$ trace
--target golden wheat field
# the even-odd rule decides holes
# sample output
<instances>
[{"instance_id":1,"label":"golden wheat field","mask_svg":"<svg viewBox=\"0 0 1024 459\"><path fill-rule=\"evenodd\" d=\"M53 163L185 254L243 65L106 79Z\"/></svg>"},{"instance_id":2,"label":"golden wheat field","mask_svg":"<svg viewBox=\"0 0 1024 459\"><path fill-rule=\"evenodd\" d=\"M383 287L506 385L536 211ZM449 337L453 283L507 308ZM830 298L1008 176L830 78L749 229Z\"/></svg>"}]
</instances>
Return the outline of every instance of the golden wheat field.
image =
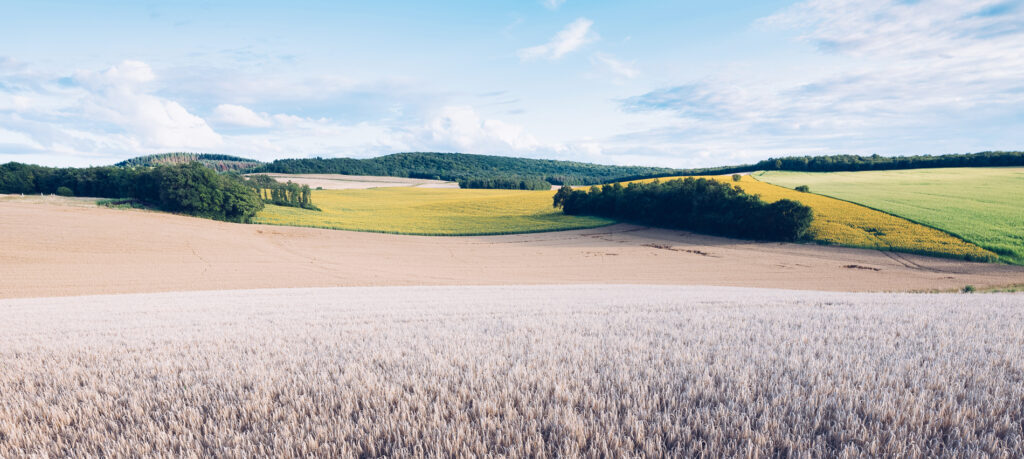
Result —
<instances>
[{"instance_id":1,"label":"golden wheat field","mask_svg":"<svg viewBox=\"0 0 1024 459\"><path fill-rule=\"evenodd\" d=\"M944 232L856 204L812 193L805 193L759 181L748 175L743 175L738 183L729 176L715 176L703 177L723 181L738 186L748 193L758 195L767 202L774 202L783 199L797 200L813 209L814 217L809 230L809 237L812 241L823 244L896 251L957 258L978 261L994 261L998 259L997 254ZM660 178L662 181L685 177Z\"/></svg>"},{"instance_id":2,"label":"golden wheat field","mask_svg":"<svg viewBox=\"0 0 1024 459\"><path fill-rule=\"evenodd\" d=\"M154 455L237 457L519 456L542 457L842 456L909 457L952 456L1020 457L1024 452L1024 333L1024 296L1007 294L844 294L731 288L601 285L560 286L331 288L147 294L0 301L0 457L53 456L137 457Z\"/></svg>"},{"instance_id":3,"label":"golden wheat field","mask_svg":"<svg viewBox=\"0 0 1024 459\"><path fill-rule=\"evenodd\" d=\"M323 210L318 212L295 208L269 205L256 216L255 223L420 235L470 235L503 234L589 228L611 224L610 220L594 217L564 215L552 206L553 191L492 190L393 187L356 190L314 190L312 197L313 203Z\"/></svg>"}]
</instances>

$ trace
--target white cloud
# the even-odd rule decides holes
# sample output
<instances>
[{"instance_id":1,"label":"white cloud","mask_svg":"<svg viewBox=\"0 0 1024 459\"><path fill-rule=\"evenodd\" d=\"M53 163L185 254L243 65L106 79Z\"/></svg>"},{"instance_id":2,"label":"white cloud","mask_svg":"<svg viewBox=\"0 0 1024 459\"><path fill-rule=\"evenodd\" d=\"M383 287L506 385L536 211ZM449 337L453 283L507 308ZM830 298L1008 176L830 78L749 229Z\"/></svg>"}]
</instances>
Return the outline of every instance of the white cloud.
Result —
<instances>
[{"instance_id":1,"label":"white cloud","mask_svg":"<svg viewBox=\"0 0 1024 459\"><path fill-rule=\"evenodd\" d=\"M31 137L25 133L8 130L0 127L0 151L9 150L22 150L22 152L36 151L40 151L45 148Z\"/></svg>"},{"instance_id":2,"label":"white cloud","mask_svg":"<svg viewBox=\"0 0 1024 459\"><path fill-rule=\"evenodd\" d=\"M627 63L619 60L610 55L603 53L595 53L592 58L593 62L600 64L609 71L617 76L629 79L635 78L639 75L639 71L636 68L634 63Z\"/></svg>"},{"instance_id":3,"label":"white cloud","mask_svg":"<svg viewBox=\"0 0 1024 459\"><path fill-rule=\"evenodd\" d=\"M248 108L240 105L228 104L221 104L214 109L212 119L210 120L230 125L246 127L269 127L273 124L266 114L259 114Z\"/></svg>"},{"instance_id":4,"label":"white cloud","mask_svg":"<svg viewBox=\"0 0 1024 459\"><path fill-rule=\"evenodd\" d=\"M191 113L177 102L150 94L143 85L154 80L155 76L149 66L142 62L126 61L101 73L79 73L76 77L90 93L82 102L83 115L90 116L112 123L132 135L142 148L161 150L190 150L215 148L223 143L221 136L212 130L203 119Z\"/></svg>"},{"instance_id":5,"label":"white cloud","mask_svg":"<svg viewBox=\"0 0 1024 459\"><path fill-rule=\"evenodd\" d=\"M209 150L223 145L223 138L211 129L203 119L191 113L179 103L154 94L155 74L147 64L139 61L126 61L102 71L77 71L71 79L36 74L29 71L16 75L8 75L5 81L0 80L0 121L8 131L17 131L24 137L18 142L37 150L88 157L98 154L109 156L125 152L132 153L175 150ZM7 135L9 143L18 138ZM24 142L24 138L32 139L31 143Z\"/></svg>"},{"instance_id":6,"label":"white cloud","mask_svg":"<svg viewBox=\"0 0 1024 459\"><path fill-rule=\"evenodd\" d=\"M585 45L598 39L597 34L591 31L592 21L585 18L579 18L560 31L547 43L531 47L520 49L517 53L521 60L530 60L540 58L552 60L558 59L569 53L578 49Z\"/></svg>"},{"instance_id":7,"label":"white cloud","mask_svg":"<svg viewBox=\"0 0 1024 459\"><path fill-rule=\"evenodd\" d=\"M494 119L483 119L471 106L445 106L421 129L414 130L412 137L405 142L415 149L424 148L433 150L490 153L530 150L539 147L540 143L521 126Z\"/></svg>"}]
</instances>

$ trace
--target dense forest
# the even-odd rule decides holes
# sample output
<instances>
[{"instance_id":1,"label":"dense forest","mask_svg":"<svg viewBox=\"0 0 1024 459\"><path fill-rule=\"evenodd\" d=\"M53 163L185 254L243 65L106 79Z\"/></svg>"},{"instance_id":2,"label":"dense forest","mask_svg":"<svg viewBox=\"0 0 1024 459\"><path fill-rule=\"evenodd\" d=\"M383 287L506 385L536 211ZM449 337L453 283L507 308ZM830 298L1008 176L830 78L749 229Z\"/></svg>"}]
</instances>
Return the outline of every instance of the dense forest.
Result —
<instances>
[{"instance_id":1,"label":"dense forest","mask_svg":"<svg viewBox=\"0 0 1024 459\"><path fill-rule=\"evenodd\" d=\"M928 155L891 157L876 155L866 156L848 155L772 157L752 164L687 169L635 166L615 166L565 161L454 153L398 153L369 159L337 158L312 158L280 159L269 163L228 155L181 153L170 153L144 156L120 162L117 166L150 166L198 161L219 172L232 171L251 173L335 174L389 176L446 180L458 182L462 188L546 189L553 185L590 185L642 179L678 176L716 175L768 170L813 171L817 172L902 169L944 167L1024 166L1024 152L1009 152L996 151L967 154Z\"/></svg>"},{"instance_id":2,"label":"dense forest","mask_svg":"<svg viewBox=\"0 0 1024 459\"><path fill-rule=\"evenodd\" d=\"M552 184L548 181L535 178L526 178L518 179L511 177L503 178L485 178L463 179L458 181L460 188L469 189L503 189L526 190L551 190Z\"/></svg>"},{"instance_id":3,"label":"dense forest","mask_svg":"<svg viewBox=\"0 0 1024 459\"><path fill-rule=\"evenodd\" d=\"M555 195L553 205L569 215L591 215L661 227L680 229L715 235L761 240L796 241L804 236L813 218L812 208L794 201L782 200L769 204L756 196L747 194L730 184L711 179L689 178L631 184L624 187L618 183L591 187L589 191L575 190L568 186L561 187Z\"/></svg>"},{"instance_id":4,"label":"dense forest","mask_svg":"<svg viewBox=\"0 0 1024 459\"><path fill-rule=\"evenodd\" d=\"M771 158L753 164L687 169L635 166L613 166L575 162L454 153L401 153L366 159L332 158L283 159L255 167L251 172L301 173L329 173L359 175L378 175L449 180L459 182L462 188L542 189L545 182L552 185L589 185L652 178L675 176L716 175L765 170L815 171L819 172L951 167L1024 166L1024 152L993 151L968 154L901 156L894 157L875 155L868 156L846 155L810 156Z\"/></svg>"},{"instance_id":5,"label":"dense forest","mask_svg":"<svg viewBox=\"0 0 1024 459\"><path fill-rule=\"evenodd\" d=\"M456 153L398 153L369 159L332 158L280 159L250 171L253 172L288 173L320 173L389 176L434 179L462 182L471 187L475 184L487 188L501 184L519 189L522 182L533 183L544 181L550 184L590 185L632 177L646 177L679 173L676 169L654 167L601 165L567 161L533 159Z\"/></svg>"},{"instance_id":6,"label":"dense forest","mask_svg":"<svg viewBox=\"0 0 1024 459\"><path fill-rule=\"evenodd\" d=\"M196 161L219 172L236 171L246 171L262 166L262 162L256 160L229 155L215 154L205 154L176 152L172 153L155 154L137 157L117 163L115 166L122 167L150 167L162 165L184 164Z\"/></svg>"},{"instance_id":7,"label":"dense forest","mask_svg":"<svg viewBox=\"0 0 1024 459\"><path fill-rule=\"evenodd\" d=\"M233 174L219 174L197 162L183 164L138 168L112 166L83 168L54 168L16 163L0 164L0 193L39 193L111 198L130 198L159 209L220 220L239 222L249 222L264 205L255 189Z\"/></svg>"}]
</instances>

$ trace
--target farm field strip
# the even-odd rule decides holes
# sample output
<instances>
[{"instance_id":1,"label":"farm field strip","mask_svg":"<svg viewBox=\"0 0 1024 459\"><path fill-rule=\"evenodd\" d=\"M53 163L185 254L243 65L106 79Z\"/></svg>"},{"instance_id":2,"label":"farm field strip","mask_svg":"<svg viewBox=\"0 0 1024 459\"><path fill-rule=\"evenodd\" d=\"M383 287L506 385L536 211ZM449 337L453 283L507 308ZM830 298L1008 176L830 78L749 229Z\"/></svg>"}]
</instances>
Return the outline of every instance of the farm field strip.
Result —
<instances>
[{"instance_id":1,"label":"farm field strip","mask_svg":"<svg viewBox=\"0 0 1024 459\"><path fill-rule=\"evenodd\" d=\"M853 202L877 209L955 234L999 255L1002 261L1024 265L1024 208L1021 204L1021 198L1024 194L1024 167L1000 168L953 168L817 173L770 171L756 174L759 180L790 188L802 185L809 185L811 192Z\"/></svg>"},{"instance_id":2,"label":"farm field strip","mask_svg":"<svg viewBox=\"0 0 1024 459\"><path fill-rule=\"evenodd\" d=\"M850 247L886 250L980 261L995 261L997 255L976 245L941 231L853 203L811 193L805 193L760 181L749 175L743 175L738 183L729 176L713 176L703 177L730 183L741 187L746 193L758 195L767 202L774 202L783 199L798 201L812 208L814 212L814 218L809 229L809 238L817 243ZM667 177L658 179L663 181L687 177ZM644 183L655 179L639 181Z\"/></svg>"},{"instance_id":3,"label":"farm field strip","mask_svg":"<svg viewBox=\"0 0 1024 459\"><path fill-rule=\"evenodd\" d=\"M819 456L1024 455L1024 405L1008 402L1024 399L1020 376L1024 370L1024 296L1011 294L848 294L731 288L605 285L554 286L341 288L233 291L0 300L0 427L0 457L62 455L71 449L82 455L136 456L176 451L208 456L328 456L450 454L665 456L771 455L781 451Z\"/></svg>"},{"instance_id":4,"label":"farm field strip","mask_svg":"<svg viewBox=\"0 0 1024 459\"><path fill-rule=\"evenodd\" d=\"M609 220L595 217L567 216L552 207L552 191L449 189L396 187L359 190L313 190L312 201L324 211L316 212L294 208L269 205L255 219L256 223L403 234L426 235L476 235L522 233L599 227L613 222Z\"/></svg>"}]
</instances>

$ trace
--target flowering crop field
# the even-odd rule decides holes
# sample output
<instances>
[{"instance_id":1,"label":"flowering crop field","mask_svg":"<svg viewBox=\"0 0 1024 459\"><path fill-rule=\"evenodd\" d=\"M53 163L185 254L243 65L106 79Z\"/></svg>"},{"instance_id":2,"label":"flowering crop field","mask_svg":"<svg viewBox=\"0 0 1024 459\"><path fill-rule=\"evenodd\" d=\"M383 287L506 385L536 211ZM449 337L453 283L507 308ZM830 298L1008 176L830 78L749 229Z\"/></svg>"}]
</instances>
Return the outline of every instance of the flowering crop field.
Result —
<instances>
[{"instance_id":1,"label":"flowering crop field","mask_svg":"<svg viewBox=\"0 0 1024 459\"><path fill-rule=\"evenodd\" d=\"M1020 457L1024 452L1024 333L1024 296L1011 294L854 294L704 287L586 285L582 286L388 287L195 292L0 301L0 457L93 456L341 457L372 456L727 456Z\"/></svg>"},{"instance_id":2,"label":"flowering crop field","mask_svg":"<svg viewBox=\"0 0 1024 459\"><path fill-rule=\"evenodd\" d=\"M727 176L704 177L724 181L739 186L747 193L760 195L766 202L775 202L783 198L798 201L814 209L814 217L809 230L811 240L823 244L897 251L981 261L996 261L997 255L976 245L941 231L856 204L812 193L805 193L760 181L745 174L738 183ZM662 178L663 182L674 178Z\"/></svg>"},{"instance_id":3,"label":"flowering crop field","mask_svg":"<svg viewBox=\"0 0 1024 459\"><path fill-rule=\"evenodd\" d=\"M998 254L1002 261L1015 264L1024 264L1024 207L1020 201L1024 196L1024 168L1016 167L997 168L953 168L817 173L770 171L757 174L759 180L791 188L802 185L809 185L811 192L861 204L947 231Z\"/></svg>"},{"instance_id":4,"label":"flowering crop field","mask_svg":"<svg viewBox=\"0 0 1024 459\"><path fill-rule=\"evenodd\" d=\"M589 228L611 224L610 220L595 217L569 216L552 207L553 191L494 190L392 187L355 190L314 190L312 197L313 203L323 212L269 205L256 216L256 223L406 234L433 235L469 235L502 234Z\"/></svg>"}]
</instances>

